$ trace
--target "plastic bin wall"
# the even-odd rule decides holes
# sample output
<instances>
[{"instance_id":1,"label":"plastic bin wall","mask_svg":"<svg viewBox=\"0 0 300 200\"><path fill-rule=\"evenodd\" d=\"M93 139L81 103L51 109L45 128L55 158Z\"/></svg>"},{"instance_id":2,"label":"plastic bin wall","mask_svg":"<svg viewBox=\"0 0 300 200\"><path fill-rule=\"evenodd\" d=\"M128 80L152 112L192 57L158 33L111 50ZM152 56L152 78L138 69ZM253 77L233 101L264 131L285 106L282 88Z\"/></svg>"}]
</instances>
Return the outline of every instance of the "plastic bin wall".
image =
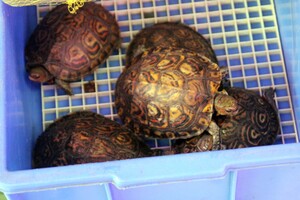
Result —
<instances>
[{"instance_id":1,"label":"plastic bin wall","mask_svg":"<svg viewBox=\"0 0 300 200\"><path fill-rule=\"evenodd\" d=\"M47 121L41 111L45 102L40 99L44 89L38 85L29 81L26 75L24 67L24 47L27 40L36 25L37 15L35 7L29 7L13 8L0 2L0 136L0 191L4 192L8 199L15 200L19 199L30 200L70 199L74 200L86 198L91 199L118 200L161 199L166 200L187 199L283 199L288 195L289 199L298 199L297 183L300 178L300 146L294 137L289 137L289 131L286 131L286 136L283 143L291 144L279 144L271 146L212 152L138 159L52 168L40 169L31 169L31 153L35 140ZM297 131L292 129L293 125L300 127L300 92L299 88L300 64L298 56L300 52L300 37L298 33L300 25L298 9L300 5L299 1L286 1L274 0L276 13L288 80L290 96L293 104L294 122L291 126L285 121L288 130ZM145 1L157 5L164 2L172 8L177 4L197 4L202 1L175 1ZM230 5L241 4L248 1L237 0L235 1L228 1ZM254 0L247 3L256 2L263 4L273 2L266 0L258 1Z\"/></svg>"}]
</instances>

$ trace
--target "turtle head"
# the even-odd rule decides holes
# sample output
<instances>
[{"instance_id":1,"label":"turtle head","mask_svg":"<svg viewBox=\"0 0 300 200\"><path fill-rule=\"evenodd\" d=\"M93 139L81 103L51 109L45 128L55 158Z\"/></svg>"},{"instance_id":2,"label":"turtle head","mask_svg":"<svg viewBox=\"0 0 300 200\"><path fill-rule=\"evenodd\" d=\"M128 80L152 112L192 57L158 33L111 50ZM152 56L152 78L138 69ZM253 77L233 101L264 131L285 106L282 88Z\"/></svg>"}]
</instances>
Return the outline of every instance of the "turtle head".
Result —
<instances>
[{"instance_id":1,"label":"turtle head","mask_svg":"<svg viewBox=\"0 0 300 200\"><path fill-rule=\"evenodd\" d=\"M214 103L214 107L218 115L236 115L238 112L238 105L237 100L230 96L226 94L219 93L215 96Z\"/></svg>"},{"instance_id":2,"label":"turtle head","mask_svg":"<svg viewBox=\"0 0 300 200\"><path fill-rule=\"evenodd\" d=\"M44 83L42 82L47 82L53 78L53 77L44 67L40 66L38 66L31 68L29 71L29 79L32 81L39 82Z\"/></svg>"}]
</instances>

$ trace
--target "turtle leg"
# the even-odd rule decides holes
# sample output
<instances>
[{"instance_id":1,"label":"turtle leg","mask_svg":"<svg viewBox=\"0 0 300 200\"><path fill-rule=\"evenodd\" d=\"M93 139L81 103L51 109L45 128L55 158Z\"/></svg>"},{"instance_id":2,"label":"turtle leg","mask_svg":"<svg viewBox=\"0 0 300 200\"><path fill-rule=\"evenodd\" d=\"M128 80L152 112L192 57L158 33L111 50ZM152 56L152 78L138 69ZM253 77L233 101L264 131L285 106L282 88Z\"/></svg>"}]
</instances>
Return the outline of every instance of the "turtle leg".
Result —
<instances>
[{"instance_id":1,"label":"turtle leg","mask_svg":"<svg viewBox=\"0 0 300 200\"><path fill-rule=\"evenodd\" d=\"M222 75L221 85L220 83L219 91L220 91L227 88L231 87L231 84L229 79L228 78L229 71L227 66L220 66L220 70Z\"/></svg>"},{"instance_id":2,"label":"turtle leg","mask_svg":"<svg viewBox=\"0 0 300 200\"><path fill-rule=\"evenodd\" d=\"M271 87L267 89L264 89L262 92L262 97L272 106L274 110L277 110L276 104L274 99L275 93L275 89Z\"/></svg>"},{"instance_id":3,"label":"turtle leg","mask_svg":"<svg viewBox=\"0 0 300 200\"><path fill-rule=\"evenodd\" d=\"M221 148L221 144L220 129L218 125L213 121L212 120L208 128L207 129L208 132L212 135L213 139L213 143L212 150L220 150ZM223 146L222 149L224 148Z\"/></svg>"},{"instance_id":4,"label":"turtle leg","mask_svg":"<svg viewBox=\"0 0 300 200\"><path fill-rule=\"evenodd\" d=\"M56 84L62 88L67 94L71 96L72 94L73 96L72 90L69 83L65 81L59 79L55 79Z\"/></svg>"},{"instance_id":5,"label":"turtle leg","mask_svg":"<svg viewBox=\"0 0 300 200\"><path fill-rule=\"evenodd\" d=\"M229 73L228 67L226 66L221 66L220 69L221 75L222 73L222 78L225 78Z\"/></svg>"}]
</instances>

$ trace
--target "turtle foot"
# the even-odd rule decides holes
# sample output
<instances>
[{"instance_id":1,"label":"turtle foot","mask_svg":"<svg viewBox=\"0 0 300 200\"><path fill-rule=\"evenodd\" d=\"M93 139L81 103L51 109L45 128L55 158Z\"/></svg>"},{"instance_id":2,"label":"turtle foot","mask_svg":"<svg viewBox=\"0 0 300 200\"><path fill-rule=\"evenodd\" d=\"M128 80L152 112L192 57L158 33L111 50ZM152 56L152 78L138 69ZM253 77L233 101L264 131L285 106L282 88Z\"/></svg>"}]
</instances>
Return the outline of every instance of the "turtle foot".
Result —
<instances>
[{"instance_id":1,"label":"turtle foot","mask_svg":"<svg viewBox=\"0 0 300 200\"><path fill-rule=\"evenodd\" d=\"M55 79L56 84L62 88L66 93L67 94L70 96L71 96L73 95L72 90L69 83L59 79Z\"/></svg>"},{"instance_id":2,"label":"turtle foot","mask_svg":"<svg viewBox=\"0 0 300 200\"><path fill-rule=\"evenodd\" d=\"M216 150L220 150L221 148L221 144L220 129L218 125L213 121L212 121L209 126L207 130L212 136L213 138L212 151Z\"/></svg>"}]
</instances>

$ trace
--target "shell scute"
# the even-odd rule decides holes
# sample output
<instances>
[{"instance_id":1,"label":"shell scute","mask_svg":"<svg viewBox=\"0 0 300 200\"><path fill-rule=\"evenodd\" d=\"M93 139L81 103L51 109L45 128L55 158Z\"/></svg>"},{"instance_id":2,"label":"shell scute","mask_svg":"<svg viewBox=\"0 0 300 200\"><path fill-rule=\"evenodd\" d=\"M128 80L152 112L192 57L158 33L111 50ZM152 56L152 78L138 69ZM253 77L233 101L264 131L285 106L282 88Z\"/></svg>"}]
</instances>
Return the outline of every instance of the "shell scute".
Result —
<instances>
[{"instance_id":1,"label":"shell scute","mask_svg":"<svg viewBox=\"0 0 300 200\"><path fill-rule=\"evenodd\" d=\"M274 143L278 134L280 134L280 124L276 108L273 105L273 100L274 90L267 94L273 95L268 99L266 99L255 92L246 89L238 88L228 88L227 90L228 94L236 99L238 103L238 112L232 116L215 116L213 117L219 126L220 126L222 146L227 149L243 148L266 145L270 145ZM203 151L203 150L207 151L212 149L212 136L204 134L190 138L184 141L182 140L175 143L172 147L172 153L183 153ZM209 148L202 149L204 142Z\"/></svg>"},{"instance_id":2,"label":"shell scute","mask_svg":"<svg viewBox=\"0 0 300 200\"><path fill-rule=\"evenodd\" d=\"M135 133L144 137L165 138L186 138L201 134L209 125L212 117L213 109L213 101L214 97L218 91L222 77L220 70L214 66L210 60L199 54L185 49L175 48L164 48L158 47L153 49L146 51L135 60L132 65L124 70L117 81L116 90L116 107L121 110L118 113L124 123L135 131ZM132 72L135 76L131 76Z\"/></svg>"},{"instance_id":3,"label":"shell scute","mask_svg":"<svg viewBox=\"0 0 300 200\"><path fill-rule=\"evenodd\" d=\"M138 55L149 49L160 46L161 47L171 47L182 48L190 50L201 54L209 58L213 63L218 63L216 56L209 42L200 34L192 28L188 26L181 23L167 22L154 24L153 26L147 27L143 29L136 35L134 37L127 50L126 59L127 67L131 66L132 59Z\"/></svg>"},{"instance_id":4,"label":"shell scute","mask_svg":"<svg viewBox=\"0 0 300 200\"><path fill-rule=\"evenodd\" d=\"M134 135L132 131L114 121L111 120L101 115L88 111L78 111L60 118L47 127L45 131L38 137L34 150L34 167L38 168L42 167L46 167L75 164L96 162L100 162L149 156L156 155L158 151L153 151L135 135Z\"/></svg>"},{"instance_id":5,"label":"shell scute","mask_svg":"<svg viewBox=\"0 0 300 200\"><path fill-rule=\"evenodd\" d=\"M87 2L75 15L68 12L67 5L63 4L56 7L48 13L38 25L29 39L26 48L25 53L27 62L26 67L28 72L37 67L43 67L55 79L68 82L77 81L96 70L97 66L103 63L112 52L114 48L118 48L120 39L120 30L114 16L99 4L92 2ZM46 82L50 80L41 80L38 79L35 81ZM62 70L65 74L67 71L70 75L61 74ZM51 67L52 63L55 63L57 67ZM72 72L77 70L77 74ZM61 85L64 89L68 90Z\"/></svg>"}]
</instances>

